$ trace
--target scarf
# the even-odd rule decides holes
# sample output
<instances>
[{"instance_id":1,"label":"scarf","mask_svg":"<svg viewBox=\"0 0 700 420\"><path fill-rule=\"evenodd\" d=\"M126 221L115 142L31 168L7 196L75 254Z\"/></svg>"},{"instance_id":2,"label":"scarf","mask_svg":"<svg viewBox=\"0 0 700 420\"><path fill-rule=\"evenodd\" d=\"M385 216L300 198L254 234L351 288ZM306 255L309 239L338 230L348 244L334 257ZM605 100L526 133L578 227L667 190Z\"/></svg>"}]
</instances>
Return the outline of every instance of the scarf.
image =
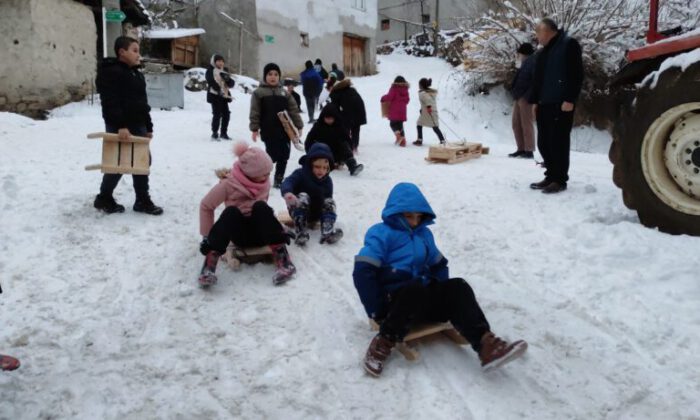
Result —
<instances>
[{"instance_id":1,"label":"scarf","mask_svg":"<svg viewBox=\"0 0 700 420\"><path fill-rule=\"evenodd\" d=\"M266 180L260 183L254 182L243 173L238 162L236 162L233 167L231 174L233 178L239 182L251 195L251 199L252 198L258 197L261 192L267 188L268 180Z\"/></svg>"}]
</instances>

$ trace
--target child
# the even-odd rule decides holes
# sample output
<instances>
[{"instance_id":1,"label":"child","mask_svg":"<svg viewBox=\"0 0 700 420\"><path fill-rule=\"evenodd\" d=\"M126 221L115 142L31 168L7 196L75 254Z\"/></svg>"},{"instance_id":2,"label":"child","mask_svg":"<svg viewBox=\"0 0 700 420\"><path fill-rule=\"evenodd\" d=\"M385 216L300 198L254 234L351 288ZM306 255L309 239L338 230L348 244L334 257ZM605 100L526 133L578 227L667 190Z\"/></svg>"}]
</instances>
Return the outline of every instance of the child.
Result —
<instances>
[{"instance_id":1,"label":"child","mask_svg":"<svg viewBox=\"0 0 700 420\"><path fill-rule=\"evenodd\" d=\"M363 99L352 85L351 79L340 80L340 79L332 88L330 94L331 103L337 106L343 121L343 122L350 131L351 139L351 148L353 153L357 153L360 137L360 127L367 123L365 105Z\"/></svg>"},{"instance_id":2,"label":"child","mask_svg":"<svg viewBox=\"0 0 700 420\"><path fill-rule=\"evenodd\" d=\"M300 75L303 91L309 117L308 123L313 123L314 119L315 111L318 100L323 88L324 81L314 67L313 63L308 59L305 63L305 70Z\"/></svg>"},{"instance_id":3,"label":"child","mask_svg":"<svg viewBox=\"0 0 700 420\"><path fill-rule=\"evenodd\" d=\"M295 243L300 246L304 246L309 239L307 224L321 220L321 236L320 243L335 244L343 235L342 230L334 228L336 217L336 206L333 197L333 183L329 175L334 163L332 154L328 146L318 142L310 148L307 154L300 159L302 166L285 179L281 187L281 192L288 207L289 212L294 221L296 232Z\"/></svg>"},{"instance_id":4,"label":"child","mask_svg":"<svg viewBox=\"0 0 700 420\"><path fill-rule=\"evenodd\" d=\"M356 257L353 275L355 285L368 316L380 325L380 330L371 342L364 359L364 368L370 375L379 376L386 360L395 344L402 341L412 323L450 321L456 330L471 343L474 350L478 353L484 370L495 368L521 355L528 346L522 339L509 344L493 334L470 286L462 278L449 278L447 261L438 250L428 226L433 223L436 216L425 198L416 185L408 183L399 183L391 190L382 214L383 222L372 226L366 233L364 246Z\"/></svg>"},{"instance_id":5,"label":"child","mask_svg":"<svg viewBox=\"0 0 700 420\"><path fill-rule=\"evenodd\" d=\"M402 147L406 145L403 123L407 120L406 113L407 105L409 102L409 85L402 76L397 76L388 93L381 98L381 102L389 102L389 110L388 117L390 121L390 126L394 133L396 138L394 143Z\"/></svg>"},{"instance_id":6,"label":"child","mask_svg":"<svg viewBox=\"0 0 700 420\"><path fill-rule=\"evenodd\" d=\"M418 136L417 140L413 142L414 145L421 146L423 142L422 129L424 127L432 127L434 131L437 135L441 144L445 144L445 139L438 125L439 120L436 102L437 90L430 88L433 79L422 78L419 82L419 99L421 107L420 114L417 123L417 132Z\"/></svg>"},{"instance_id":7,"label":"child","mask_svg":"<svg viewBox=\"0 0 700 420\"><path fill-rule=\"evenodd\" d=\"M237 142L234 147L234 154L239 158L234 164L230 173L215 186L209 192L202 200L200 206L200 229L203 239L200 245L200 251L206 257L199 278L199 283L203 288L216 283L215 269L219 258L225 251L230 241L239 247L252 247L270 245L277 268L273 278L273 284L278 285L288 281L297 270L291 261L285 245L288 241L288 237L271 208L266 204L270 188L269 175L272 169L272 160L262 149L250 147L244 142ZM222 202L227 206L214 224L214 211Z\"/></svg>"},{"instance_id":8,"label":"child","mask_svg":"<svg viewBox=\"0 0 700 420\"><path fill-rule=\"evenodd\" d=\"M299 94L294 90L297 84L297 82L293 79L289 78L285 78L284 83L284 85L287 91L294 99L297 104L297 106L300 110L300 112L304 112L301 109L301 99Z\"/></svg>"},{"instance_id":9,"label":"child","mask_svg":"<svg viewBox=\"0 0 700 420\"><path fill-rule=\"evenodd\" d=\"M211 126L212 132L212 140L216 141L220 139L225 140L231 140L227 133L230 116L229 104L232 100L230 89L234 87L235 82L231 77L222 56L215 53L211 59L210 65L205 74L208 85L207 96L207 102L211 104L213 117ZM219 133L219 125L220 127L220 136Z\"/></svg>"},{"instance_id":10,"label":"child","mask_svg":"<svg viewBox=\"0 0 700 420\"><path fill-rule=\"evenodd\" d=\"M325 144L331 149L334 161L337 163L346 163L352 176L359 174L363 169L363 165L357 163L350 148L350 142L351 140L346 128L343 126L338 109L334 104L328 104L322 110L318 120L311 129L306 137L305 146L307 153L313 145L319 143Z\"/></svg>"},{"instance_id":11,"label":"child","mask_svg":"<svg viewBox=\"0 0 700 420\"><path fill-rule=\"evenodd\" d=\"M273 63L269 63L264 68L263 83L252 93L249 119L253 142L257 140L259 134L265 144L267 152L275 163L274 188L279 188L283 179L290 153L290 139L276 113L287 110L294 125L301 131L303 124L298 107L294 98L285 91L279 84L281 72L279 66Z\"/></svg>"}]
</instances>

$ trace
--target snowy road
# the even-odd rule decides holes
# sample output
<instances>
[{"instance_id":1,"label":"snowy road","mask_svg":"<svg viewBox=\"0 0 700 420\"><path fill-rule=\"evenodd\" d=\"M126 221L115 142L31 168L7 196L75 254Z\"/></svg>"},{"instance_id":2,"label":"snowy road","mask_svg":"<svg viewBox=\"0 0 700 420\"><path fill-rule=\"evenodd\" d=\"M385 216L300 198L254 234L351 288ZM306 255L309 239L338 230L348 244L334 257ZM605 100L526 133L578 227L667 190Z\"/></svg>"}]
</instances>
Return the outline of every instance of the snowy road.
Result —
<instances>
[{"instance_id":1,"label":"snowy road","mask_svg":"<svg viewBox=\"0 0 700 420\"><path fill-rule=\"evenodd\" d=\"M132 213L131 178L123 179L115 196L128 210L122 215L103 216L91 207L101 176L82 168L99 160L99 143L83 138L86 132L103 130L99 107L81 103L61 108L46 122L0 112L0 279L4 292L0 297L0 352L18 356L24 365L16 372L0 374L0 419L426 418L495 419L528 418L551 419L700 418L700 257L700 238L670 236L640 226L635 214L627 210L611 180L606 135L590 129L575 130L576 152L572 153L571 181L567 192L551 197L529 190L528 183L541 180L541 171L530 161L505 158L514 148L510 132L509 103L501 91L481 98L463 98L448 66L439 60L381 56L380 74L355 81L368 106L369 125L363 128L359 159L367 168L352 180L346 171L334 172L340 224L346 237L335 246L321 246L314 235L307 249L290 248L299 272L284 288L271 286L271 266L247 266L238 273L219 266L219 285L204 293L194 283L202 259L198 252L198 201L216 181L212 169L231 165L230 143L208 141L210 113L203 94L186 93L186 110L154 112L155 132L151 189L154 201L166 209L161 218ZM433 231L454 276L464 276L473 287L495 332L510 339L523 338L531 344L526 357L496 372L482 374L475 353L435 339L421 345L421 360L412 363L395 354L378 381L365 375L359 363L372 335L351 280L352 263L367 228L377 221L390 187L399 181L418 182L438 215ZM452 167L425 163L426 147L395 148L387 121L379 119L379 97L399 73L415 86L420 77L433 77L442 118L467 138L491 146L491 155ZM232 107L232 136L247 139L248 96L238 91ZM407 131L412 141L418 109L416 89L412 87ZM274 195L270 205L281 211L284 201ZM426 144L437 141L426 129Z\"/></svg>"}]
</instances>

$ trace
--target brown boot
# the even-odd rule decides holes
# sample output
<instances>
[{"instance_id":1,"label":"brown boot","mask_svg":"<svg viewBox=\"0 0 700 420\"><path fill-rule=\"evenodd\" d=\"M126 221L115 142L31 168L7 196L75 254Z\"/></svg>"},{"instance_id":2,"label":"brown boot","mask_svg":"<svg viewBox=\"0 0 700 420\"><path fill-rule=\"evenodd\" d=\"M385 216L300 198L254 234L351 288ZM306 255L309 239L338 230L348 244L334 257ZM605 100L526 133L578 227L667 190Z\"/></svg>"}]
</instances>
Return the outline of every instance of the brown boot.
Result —
<instances>
[{"instance_id":1,"label":"brown boot","mask_svg":"<svg viewBox=\"0 0 700 420\"><path fill-rule=\"evenodd\" d=\"M399 145L401 141L402 136L400 131L396 131L394 132L395 136L395 145Z\"/></svg>"},{"instance_id":2,"label":"brown boot","mask_svg":"<svg viewBox=\"0 0 700 420\"><path fill-rule=\"evenodd\" d=\"M378 334L377 334L371 342L365 356L363 364L365 370L371 375L375 377L379 377L383 369L383 364L389 356L395 344L394 342L385 338Z\"/></svg>"},{"instance_id":3,"label":"brown boot","mask_svg":"<svg viewBox=\"0 0 700 420\"><path fill-rule=\"evenodd\" d=\"M509 343L496 336L493 333L489 332L482 336L481 343L481 349L479 353L479 357L481 361L482 369L488 371L501 366L521 356L527 350L527 344L524 340L519 340Z\"/></svg>"}]
</instances>

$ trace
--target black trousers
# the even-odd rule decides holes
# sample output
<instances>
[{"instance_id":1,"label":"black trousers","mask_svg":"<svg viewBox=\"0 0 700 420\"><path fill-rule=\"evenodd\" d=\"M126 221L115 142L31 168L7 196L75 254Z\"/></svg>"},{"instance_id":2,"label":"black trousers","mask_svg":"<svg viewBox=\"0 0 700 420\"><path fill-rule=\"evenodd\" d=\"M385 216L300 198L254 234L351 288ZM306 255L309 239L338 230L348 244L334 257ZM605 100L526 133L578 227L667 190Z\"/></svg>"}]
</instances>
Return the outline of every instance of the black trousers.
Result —
<instances>
[{"instance_id":1,"label":"black trousers","mask_svg":"<svg viewBox=\"0 0 700 420\"><path fill-rule=\"evenodd\" d=\"M545 178L565 185L569 179L568 173L570 162L570 136L573 123L574 112L565 112L561 110L561 104L539 104L537 114L537 144L539 151L543 158L546 169L545 174Z\"/></svg>"},{"instance_id":2,"label":"black trousers","mask_svg":"<svg viewBox=\"0 0 700 420\"><path fill-rule=\"evenodd\" d=\"M444 141L445 140L443 135L439 127L432 127L433 130L438 137L440 141ZM423 127L419 125L417 125L417 129L418 139L423 139L423 135L422 131Z\"/></svg>"},{"instance_id":3,"label":"black trousers","mask_svg":"<svg viewBox=\"0 0 700 420\"><path fill-rule=\"evenodd\" d=\"M351 139L350 146L353 152L359 148L360 134L361 125L355 125L350 127L350 129Z\"/></svg>"},{"instance_id":4,"label":"black trousers","mask_svg":"<svg viewBox=\"0 0 700 420\"><path fill-rule=\"evenodd\" d=\"M111 197L123 174L104 174L103 177L100 188L100 195L106 197ZM133 182L133 186L137 200L149 197L149 175L132 175ZM147 130L145 126L140 127L129 127L129 130L132 135L139 136L144 136L147 134ZM111 133L118 133L118 128L107 125L106 128L106 132ZM151 162L151 157L149 153L149 167Z\"/></svg>"},{"instance_id":5,"label":"black trousers","mask_svg":"<svg viewBox=\"0 0 700 420\"><path fill-rule=\"evenodd\" d=\"M405 137L405 134L403 125L403 121L390 121L390 126L393 132L395 132L400 131L401 135Z\"/></svg>"},{"instance_id":6,"label":"black trousers","mask_svg":"<svg viewBox=\"0 0 700 420\"><path fill-rule=\"evenodd\" d=\"M230 117L229 103L225 98L217 97L212 100L211 104L213 117L211 127L212 133L219 133L219 128L221 135L227 135L227 131L229 123Z\"/></svg>"},{"instance_id":7,"label":"black trousers","mask_svg":"<svg viewBox=\"0 0 700 420\"><path fill-rule=\"evenodd\" d=\"M316 106L318 102L318 97L316 96L305 96L304 95L307 108L307 110L309 117L309 121L314 121L314 117Z\"/></svg>"},{"instance_id":8,"label":"black trousers","mask_svg":"<svg viewBox=\"0 0 700 420\"><path fill-rule=\"evenodd\" d=\"M258 201L253 205L251 214L247 216L243 215L237 207L227 207L220 216L209 232L208 238L211 249L223 255L230 241L239 247L253 247L286 243L288 238L274 213L273 209L264 202Z\"/></svg>"},{"instance_id":9,"label":"black trousers","mask_svg":"<svg viewBox=\"0 0 700 420\"><path fill-rule=\"evenodd\" d=\"M463 278L453 278L446 281L432 283L428 285L416 284L404 287L392 294L388 313L380 327L380 334L386 338L397 342L403 340L412 324L428 322L445 322L450 321L456 330L469 341L473 349L478 352L481 346L480 342L483 335L490 330L490 326L475 297L473 290Z\"/></svg>"}]
</instances>

